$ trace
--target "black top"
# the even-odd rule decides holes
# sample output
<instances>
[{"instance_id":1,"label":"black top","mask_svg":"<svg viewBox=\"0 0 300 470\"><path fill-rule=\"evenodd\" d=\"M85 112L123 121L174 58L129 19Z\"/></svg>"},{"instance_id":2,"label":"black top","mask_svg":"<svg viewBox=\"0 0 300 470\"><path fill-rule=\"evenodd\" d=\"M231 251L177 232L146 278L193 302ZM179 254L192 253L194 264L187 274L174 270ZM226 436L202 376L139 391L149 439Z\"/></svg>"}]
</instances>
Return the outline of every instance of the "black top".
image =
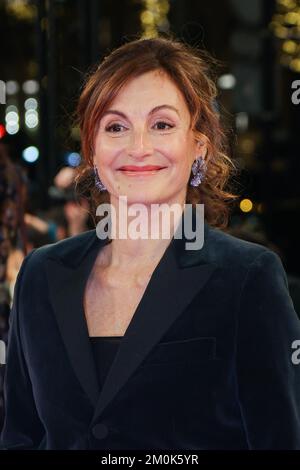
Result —
<instances>
[{"instance_id":1,"label":"black top","mask_svg":"<svg viewBox=\"0 0 300 470\"><path fill-rule=\"evenodd\" d=\"M122 338L122 336L100 336L98 337L90 337L91 344L98 378L99 384L101 388L104 383L105 378L110 368L119 346Z\"/></svg>"}]
</instances>

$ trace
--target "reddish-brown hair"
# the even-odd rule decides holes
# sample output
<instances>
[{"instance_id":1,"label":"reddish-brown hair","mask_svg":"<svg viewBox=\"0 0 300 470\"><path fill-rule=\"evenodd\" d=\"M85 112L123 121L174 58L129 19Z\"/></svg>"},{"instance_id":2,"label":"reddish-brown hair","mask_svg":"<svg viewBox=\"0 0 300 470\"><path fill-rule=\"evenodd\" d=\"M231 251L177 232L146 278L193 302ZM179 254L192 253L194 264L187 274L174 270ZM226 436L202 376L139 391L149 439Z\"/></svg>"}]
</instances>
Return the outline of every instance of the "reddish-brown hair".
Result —
<instances>
[{"instance_id":1,"label":"reddish-brown hair","mask_svg":"<svg viewBox=\"0 0 300 470\"><path fill-rule=\"evenodd\" d=\"M207 168L204 181L197 187L187 186L186 203L204 203L205 218L209 224L221 228L227 227L230 209L230 205L238 196L229 191L227 186L233 173L236 173L236 168L232 161L227 154L227 139L221 124L219 115L215 108L215 100L217 93L212 66L214 62L208 53L171 37L158 37L149 39L136 39L126 43L114 50L102 60L99 66L87 74L77 106L77 124L80 129L82 162L78 169L76 180L77 189L87 191L91 199L93 208L102 202L109 202L109 195L107 191L100 193L95 187L93 173L93 146L101 117L121 89L130 79L155 70L163 71L177 86L185 98L191 117L191 124L196 139L201 140L205 135L208 147Z\"/></svg>"}]
</instances>

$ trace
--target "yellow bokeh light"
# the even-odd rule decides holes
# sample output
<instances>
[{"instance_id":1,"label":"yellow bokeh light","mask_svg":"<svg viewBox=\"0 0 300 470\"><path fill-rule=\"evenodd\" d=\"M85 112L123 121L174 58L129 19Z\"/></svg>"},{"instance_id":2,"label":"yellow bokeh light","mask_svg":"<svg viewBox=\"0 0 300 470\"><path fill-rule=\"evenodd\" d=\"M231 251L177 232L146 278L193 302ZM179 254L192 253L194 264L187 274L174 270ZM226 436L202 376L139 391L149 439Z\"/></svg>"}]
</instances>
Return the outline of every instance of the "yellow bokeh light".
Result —
<instances>
[{"instance_id":1,"label":"yellow bokeh light","mask_svg":"<svg viewBox=\"0 0 300 470\"><path fill-rule=\"evenodd\" d=\"M293 70L297 72L300 72L300 59L298 58L294 58L296 59L291 60L290 65L292 69Z\"/></svg>"},{"instance_id":2,"label":"yellow bokeh light","mask_svg":"<svg viewBox=\"0 0 300 470\"><path fill-rule=\"evenodd\" d=\"M142 30L142 37L145 38L158 37L160 30L169 30L169 23L167 18L167 14L170 9L170 5L168 0L141 0L144 8L140 15L140 18Z\"/></svg>"},{"instance_id":3,"label":"yellow bokeh light","mask_svg":"<svg viewBox=\"0 0 300 470\"><path fill-rule=\"evenodd\" d=\"M253 204L251 200L249 199L244 199L240 201L240 208L242 212L250 212L252 210L253 206Z\"/></svg>"},{"instance_id":4,"label":"yellow bokeh light","mask_svg":"<svg viewBox=\"0 0 300 470\"><path fill-rule=\"evenodd\" d=\"M277 6L269 25L274 34L279 41L280 47L280 52L279 63L284 66L285 66L298 73L300 72L299 60L300 48L300 0L276 0Z\"/></svg>"},{"instance_id":5,"label":"yellow bokeh light","mask_svg":"<svg viewBox=\"0 0 300 470\"><path fill-rule=\"evenodd\" d=\"M141 22L145 24L149 24L153 23L154 17L153 13L151 11L147 10L145 11L143 11L140 16L141 20Z\"/></svg>"},{"instance_id":6,"label":"yellow bokeh light","mask_svg":"<svg viewBox=\"0 0 300 470\"><path fill-rule=\"evenodd\" d=\"M284 51L290 54L292 54L296 51L297 45L295 42L296 41L288 40L286 42L285 40L282 46L282 47Z\"/></svg>"}]
</instances>

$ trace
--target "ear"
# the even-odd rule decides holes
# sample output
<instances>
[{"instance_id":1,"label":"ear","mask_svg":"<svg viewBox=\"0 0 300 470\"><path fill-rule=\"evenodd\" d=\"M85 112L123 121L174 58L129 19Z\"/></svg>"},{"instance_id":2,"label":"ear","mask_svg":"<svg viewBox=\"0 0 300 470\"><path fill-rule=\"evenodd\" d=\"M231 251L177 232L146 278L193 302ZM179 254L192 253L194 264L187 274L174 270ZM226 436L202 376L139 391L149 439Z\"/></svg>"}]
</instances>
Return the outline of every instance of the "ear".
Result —
<instances>
[{"instance_id":1,"label":"ear","mask_svg":"<svg viewBox=\"0 0 300 470\"><path fill-rule=\"evenodd\" d=\"M200 140L197 141L196 150L196 158L200 158L198 157L200 156L205 160L208 153L208 141L207 137L203 135Z\"/></svg>"}]
</instances>

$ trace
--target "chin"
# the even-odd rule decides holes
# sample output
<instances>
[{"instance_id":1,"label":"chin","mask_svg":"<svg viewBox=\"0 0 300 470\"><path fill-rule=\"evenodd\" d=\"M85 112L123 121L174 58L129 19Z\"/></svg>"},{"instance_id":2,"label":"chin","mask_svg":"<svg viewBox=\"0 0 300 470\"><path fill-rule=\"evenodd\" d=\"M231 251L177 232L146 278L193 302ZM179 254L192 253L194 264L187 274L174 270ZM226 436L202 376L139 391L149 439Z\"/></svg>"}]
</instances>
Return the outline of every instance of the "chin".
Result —
<instances>
[{"instance_id":1,"label":"chin","mask_svg":"<svg viewBox=\"0 0 300 470\"><path fill-rule=\"evenodd\" d=\"M129 194L124 194L121 196L126 196L127 200L127 204L145 204L143 205L159 204L165 202L167 202L167 198L163 198L161 195L157 194L133 194L127 193ZM117 196L120 197L121 195Z\"/></svg>"}]
</instances>

